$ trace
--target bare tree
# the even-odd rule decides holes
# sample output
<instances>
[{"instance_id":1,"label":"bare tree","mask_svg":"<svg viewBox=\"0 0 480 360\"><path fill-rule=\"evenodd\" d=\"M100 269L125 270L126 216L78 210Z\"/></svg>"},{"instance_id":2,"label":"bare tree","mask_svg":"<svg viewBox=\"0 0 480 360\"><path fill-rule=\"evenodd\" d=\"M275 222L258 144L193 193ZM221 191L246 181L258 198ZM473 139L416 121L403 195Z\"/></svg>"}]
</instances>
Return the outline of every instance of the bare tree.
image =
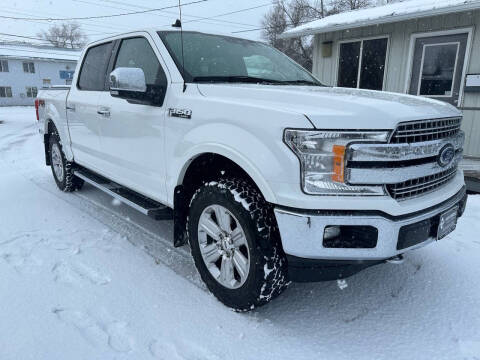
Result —
<instances>
[{"instance_id":1,"label":"bare tree","mask_svg":"<svg viewBox=\"0 0 480 360\"><path fill-rule=\"evenodd\" d=\"M289 28L296 27L316 19L320 19L330 15L350 10L366 7L372 5L372 0L275 0L273 9L265 15L262 22L263 30L262 37L271 45L282 51L307 69L311 70L312 66L312 56L313 52L312 37L300 37L288 39L279 39L278 36Z\"/></svg>"},{"instance_id":2,"label":"bare tree","mask_svg":"<svg viewBox=\"0 0 480 360\"><path fill-rule=\"evenodd\" d=\"M293 0L287 4L285 0L278 0L275 4L274 8L268 13L264 17L262 24L264 28L262 36L270 44L283 52L299 63L307 69L312 69L312 48L311 39L305 38L279 39L278 36L290 27L298 26L308 21L321 16L322 10L309 3L308 0Z\"/></svg>"},{"instance_id":3,"label":"bare tree","mask_svg":"<svg viewBox=\"0 0 480 360\"><path fill-rule=\"evenodd\" d=\"M49 42L56 47L69 48L75 49L76 48L82 48L87 43L88 39L86 35L82 31L80 24L73 22L64 23L50 27L47 31L43 31L37 35Z\"/></svg>"},{"instance_id":4,"label":"bare tree","mask_svg":"<svg viewBox=\"0 0 480 360\"><path fill-rule=\"evenodd\" d=\"M377 5L377 2L374 0L331 0L330 3L330 14L334 14L352 10L360 9L361 8L368 7L373 5Z\"/></svg>"}]
</instances>

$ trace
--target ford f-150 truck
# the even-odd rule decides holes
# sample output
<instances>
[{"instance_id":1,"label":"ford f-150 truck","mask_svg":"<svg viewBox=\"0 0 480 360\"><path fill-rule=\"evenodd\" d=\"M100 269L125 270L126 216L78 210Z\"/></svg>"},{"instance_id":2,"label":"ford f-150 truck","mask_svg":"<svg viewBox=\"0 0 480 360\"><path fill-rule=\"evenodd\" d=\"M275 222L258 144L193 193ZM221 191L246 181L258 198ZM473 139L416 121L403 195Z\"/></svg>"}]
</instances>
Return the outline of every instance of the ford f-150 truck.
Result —
<instances>
[{"instance_id":1,"label":"ford f-150 truck","mask_svg":"<svg viewBox=\"0 0 480 360\"><path fill-rule=\"evenodd\" d=\"M187 31L148 29L111 37L91 44L83 51L71 86L41 90L36 101L37 118L44 140L46 161L59 188L66 192L78 191L86 182L157 220L174 220L174 246L189 245L199 274L211 292L228 307L245 311L266 303L277 296L293 281L299 282L344 279L370 266L387 262L400 262L404 253L442 239L452 231L465 208L467 196L462 171L457 168L463 152L464 134L461 130L462 115L455 107L431 99L365 90L325 87L312 75L285 55L263 43L232 37Z\"/></svg>"}]
</instances>

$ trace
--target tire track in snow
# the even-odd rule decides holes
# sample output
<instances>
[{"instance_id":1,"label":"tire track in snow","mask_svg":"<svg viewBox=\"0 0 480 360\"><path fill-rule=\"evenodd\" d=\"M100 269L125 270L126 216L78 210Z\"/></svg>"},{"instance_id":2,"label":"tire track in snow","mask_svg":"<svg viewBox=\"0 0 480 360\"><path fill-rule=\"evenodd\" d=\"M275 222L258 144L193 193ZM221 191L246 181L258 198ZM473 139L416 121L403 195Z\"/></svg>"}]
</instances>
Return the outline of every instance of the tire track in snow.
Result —
<instances>
[{"instance_id":1,"label":"tire track in snow","mask_svg":"<svg viewBox=\"0 0 480 360\"><path fill-rule=\"evenodd\" d=\"M156 234L136 223L128 220L119 214L100 203L79 192L67 194L56 190L56 186L53 190L40 181L32 177L27 176L22 171L17 171L27 180L42 190L69 204L76 209L88 215L93 221L97 221L105 226L114 233L121 235L130 243L136 247L141 249L155 260L155 262L164 265L194 285L205 291L207 291L196 271L193 261L187 248L175 248L172 240ZM9 163L8 166L13 167Z\"/></svg>"},{"instance_id":2,"label":"tire track in snow","mask_svg":"<svg viewBox=\"0 0 480 360\"><path fill-rule=\"evenodd\" d=\"M2 156L5 165L11 168L15 173L19 174L37 187L46 192L67 203L76 209L88 215L93 221L97 221L108 228L112 232L123 236L129 242L136 247L141 249L147 254L153 258L156 263L164 265L186 280L193 284L204 291L207 291L196 270L188 248L174 248L172 239L154 233L148 229L134 222L132 222L103 204L89 197L81 192L77 192L68 194L60 192L56 187L52 187L53 181L47 185L34 176L34 171L17 167L17 162L13 163L6 161L9 156ZM25 134L26 131L37 125L33 124L21 129L18 133L10 135L14 138L11 142L14 148L23 146L30 140L38 140L29 134ZM26 141L16 141L24 137ZM168 226L173 230L173 224ZM96 190L94 191L100 194L100 191ZM98 216L100 212L103 216Z\"/></svg>"},{"instance_id":3,"label":"tire track in snow","mask_svg":"<svg viewBox=\"0 0 480 360\"><path fill-rule=\"evenodd\" d=\"M107 346L113 350L120 353L127 353L133 350L135 341L129 330L128 323L114 319L105 319L97 318L87 313L73 309L63 308L53 308L52 313L56 315L58 319L68 325L72 326L77 329L86 341L95 346Z\"/></svg>"},{"instance_id":4,"label":"tire track in snow","mask_svg":"<svg viewBox=\"0 0 480 360\"><path fill-rule=\"evenodd\" d=\"M70 263L60 261L55 264L52 269L52 273L54 274L54 281L59 282L70 284L77 284L80 280L88 281L94 285L107 285L111 281L110 277L97 270L90 267L80 262Z\"/></svg>"}]
</instances>

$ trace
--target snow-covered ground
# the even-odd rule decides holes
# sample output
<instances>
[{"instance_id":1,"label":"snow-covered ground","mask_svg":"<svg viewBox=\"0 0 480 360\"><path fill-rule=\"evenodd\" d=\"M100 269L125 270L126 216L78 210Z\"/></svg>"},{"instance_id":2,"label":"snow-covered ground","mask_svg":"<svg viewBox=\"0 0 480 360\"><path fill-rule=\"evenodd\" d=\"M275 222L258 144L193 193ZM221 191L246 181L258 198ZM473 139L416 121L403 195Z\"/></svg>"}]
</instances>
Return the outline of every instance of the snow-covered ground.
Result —
<instances>
[{"instance_id":1,"label":"snow-covered ground","mask_svg":"<svg viewBox=\"0 0 480 360\"><path fill-rule=\"evenodd\" d=\"M335 282L311 284L294 284L279 298L267 306L247 314L234 313L216 301L205 289L196 272L187 250L172 248L172 222L155 222L122 205L118 206L107 196L88 186L76 194L64 194L57 190L49 169L44 166L42 140L36 132L33 108L0 108L0 161L0 359L103 359L162 359L166 360L255 359L480 359L480 196L471 196L465 216L460 221L456 232L440 242L410 254L403 265L386 264L369 269L349 279L344 289Z\"/></svg>"}]
</instances>

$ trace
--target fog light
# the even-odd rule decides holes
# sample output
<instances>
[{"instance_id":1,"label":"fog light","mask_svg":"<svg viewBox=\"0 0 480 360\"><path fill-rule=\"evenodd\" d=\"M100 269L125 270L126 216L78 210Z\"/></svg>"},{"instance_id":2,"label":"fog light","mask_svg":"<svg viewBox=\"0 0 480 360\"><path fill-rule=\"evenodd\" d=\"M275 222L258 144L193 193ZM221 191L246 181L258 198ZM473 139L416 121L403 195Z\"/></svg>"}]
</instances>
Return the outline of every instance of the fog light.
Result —
<instances>
[{"instance_id":1,"label":"fog light","mask_svg":"<svg viewBox=\"0 0 480 360\"><path fill-rule=\"evenodd\" d=\"M325 227L323 239L323 246L326 248L342 248L346 249L349 248L364 249L375 248L378 240L378 229L372 226L357 226L341 225L339 226L329 226Z\"/></svg>"},{"instance_id":2,"label":"fog light","mask_svg":"<svg viewBox=\"0 0 480 360\"><path fill-rule=\"evenodd\" d=\"M340 227L338 226L327 226L324 231L324 235L323 239L326 240L332 239L338 237L340 234Z\"/></svg>"}]
</instances>

